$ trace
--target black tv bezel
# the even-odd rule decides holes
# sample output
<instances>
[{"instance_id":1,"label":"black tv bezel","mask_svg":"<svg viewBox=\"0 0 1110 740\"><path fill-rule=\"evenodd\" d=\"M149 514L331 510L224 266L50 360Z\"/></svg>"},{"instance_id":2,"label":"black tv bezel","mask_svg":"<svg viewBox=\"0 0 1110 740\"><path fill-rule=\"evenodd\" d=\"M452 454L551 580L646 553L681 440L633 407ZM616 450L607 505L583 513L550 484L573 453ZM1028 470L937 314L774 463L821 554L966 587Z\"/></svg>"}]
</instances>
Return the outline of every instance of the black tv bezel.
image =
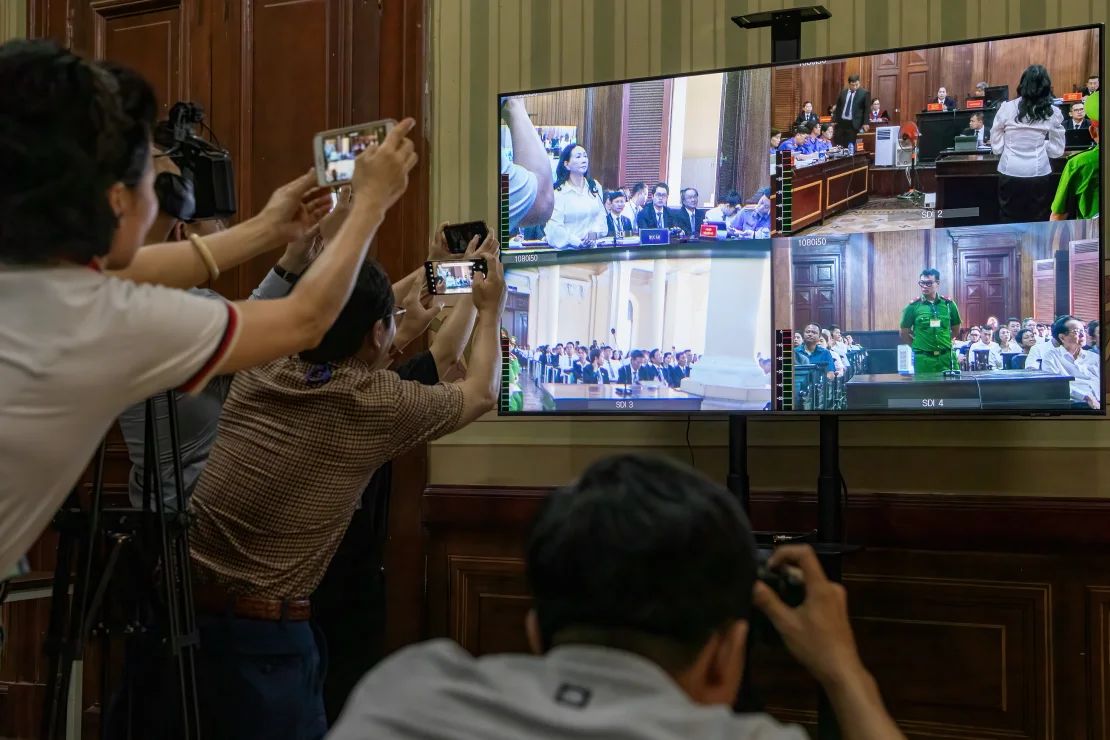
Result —
<instances>
[{"instance_id":1,"label":"black tv bezel","mask_svg":"<svg viewBox=\"0 0 1110 740\"><path fill-rule=\"evenodd\" d=\"M557 418L580 417L607 418L680 418L709 420L726 418L731 415L782 420L798 420L822 416L916 420L926 416L968 420L978 418L1004 419L1087 418L1106 418L1107 387L1105 351L1106 341L1102 336L1102 323L1107 296L1103 294L1104 280L1100 280L1099 304L1104 308L1100 314L1100 409L1075 408L1054 410L964 409L939 410L911 413L901 409L835 410L790 411L773 409L738 411L717 410L693 413L688 411L652 411L646 412L622 410L609 412L590 410L568 411L506 411L502 409L502 397L508 385L503 379L498 398L498 418ZM648 76L519 90L497 93L494 112L494 152L498 158L496 171L500 172L500 109L504 98L568 90L743 71L789 67L867 56L1033 37L1088 30L1099 30L1099 54L1098 69L1100 76L1104 66L1103 43L1105 23L1097 22L1037 31L995 35L948 41L805 58L779 63L772 62ZM1100 205L1098 221L1099 261L1105 274L1105 236ZM772 265L771 295L772 309L774 304L775 284ZM604 262L609 250L599 250L597 262ZM502 215L499 208L498 221L498 235L502 233ZM794 236L781 236L770 239L790 239ZM877 232L852 232L870 235Z\"/></svg>"}]
</instances>

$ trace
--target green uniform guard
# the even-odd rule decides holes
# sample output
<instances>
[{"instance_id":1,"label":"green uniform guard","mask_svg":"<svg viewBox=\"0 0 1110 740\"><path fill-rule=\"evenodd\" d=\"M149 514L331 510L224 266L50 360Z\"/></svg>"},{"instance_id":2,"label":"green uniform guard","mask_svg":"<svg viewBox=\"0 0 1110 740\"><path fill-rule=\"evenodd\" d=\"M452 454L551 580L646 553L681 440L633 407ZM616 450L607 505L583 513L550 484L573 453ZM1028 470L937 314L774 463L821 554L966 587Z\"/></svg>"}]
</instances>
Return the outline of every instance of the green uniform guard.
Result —
<instances>
[{"instance_id":1,"label":"green uniform guard","mask_svg":"<svg viewBox=\"0 0 1110 740\"><path fill-rule=\"evenodd\" d=\"M900 324L903 340L911 345L914 353L914 372L918 375L942 372L959 368L952 348L952 337L958 330L962 320L955 302L939 294L940 272L932 268L922 272L918 281L922 295L906 306Z\"/></svg>"}]
</instances>

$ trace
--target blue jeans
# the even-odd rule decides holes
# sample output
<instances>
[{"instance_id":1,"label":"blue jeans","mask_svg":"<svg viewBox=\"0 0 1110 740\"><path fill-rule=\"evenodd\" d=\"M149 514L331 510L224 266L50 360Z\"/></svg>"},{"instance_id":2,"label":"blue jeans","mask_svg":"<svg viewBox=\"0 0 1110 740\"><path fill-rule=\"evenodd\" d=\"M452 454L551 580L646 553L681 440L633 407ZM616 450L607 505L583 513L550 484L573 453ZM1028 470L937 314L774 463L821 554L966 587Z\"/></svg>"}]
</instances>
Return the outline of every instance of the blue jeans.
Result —
<instances>
[{"instance_id":1,"label":"blue jeans","mask_svg":"<svg viewBox=\"0 0 1110 740\"><path fill-rule=\"evenodd\" d=\"M316 740L326 735L327 723L323 699L323 683L326 672L327 653L322 634L308 621L270 621L201 614L198 618L201 640L197 663L197 678L200 701L202 736L208 739L233 738L237 740L280 738L291 740Z\"/></svg>"}]
</instances>

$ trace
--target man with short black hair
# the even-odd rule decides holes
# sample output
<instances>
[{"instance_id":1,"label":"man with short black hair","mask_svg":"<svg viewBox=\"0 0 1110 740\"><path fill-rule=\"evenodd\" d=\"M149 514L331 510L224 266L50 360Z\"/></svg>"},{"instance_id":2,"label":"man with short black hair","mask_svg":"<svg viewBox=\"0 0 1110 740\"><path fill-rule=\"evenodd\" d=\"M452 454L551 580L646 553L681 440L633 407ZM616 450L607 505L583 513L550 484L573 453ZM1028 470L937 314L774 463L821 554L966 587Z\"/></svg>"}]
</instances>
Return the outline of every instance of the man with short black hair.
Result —
<instances>
[{"instance_id":1,"label":"man with short black hair","mask_svg":"<svg viewBox=\"0 0 1110 740\"><path fill-rule=\"evenodd\" d=\"M453 641L437 640L403 649L368 674L352 696L332 734L332 739L452 737L461 740L503 740L523 738L619 738L625 740L804 740L802 728L780 724L766 714L732 713L742 681L753 604L766 614L791 652L824 687L845 738L894 740L904 737L885 709L875 681L863 665L854 644L843 586L829 582L809 546L783 546L770 557L769 568L798 567L805 584L805 603L789 609L765 584L758 582L754 537L735 495L692 469L662 457L621 455L593 464L576 483L546 497L526 545L527 574L535 605L526 618L526 637L537 656L499 655L474 658Z\"/></svg>"},{"instance_id":2,"label":"man with short black hair","mask_svg":"<svg viewBox=\"0 0 1110 740\"><path fill-rule=\"evenodd\" d=\"M946 372L956 370L956 360L953 354L953 336L958 336L962 319L955 302L940 294L941 274L936 268L927 268L920 273L918 284L921 295L905 307L900 324L902 342L911 345L914 355L914 372L918 375Z\"/></svg>"},{"instance_id":3,"label":"man with short black hair","mask_svg":"<svg viewBox=\"0 0 1110 740\"><path fill-rule=\"evenodd\" d=\"M652 365L646 363L647 358L643 350L635 349L630 354L630 364L622 365L617 376L617 383L625 385L639 384L644 381L655 381L660 379L658 373Z\"/></svg>"},{"instance_id":4,"label":"man with short black hair","mask_svg":"<svg viewBox=\"0 0 1110 740\"><path fill-rule=\"evenodd\" d=\"M1100 84L1100 79L1098 74L1093 74L1089 76L1086 87L1081 91L1085 98L1098 91Z\"/></svg>"},{"instance_id":5,"label":"man with short black hair","mask_svg":"<svg viewBox=\"0 0 1110 740\"><path fill-rule=\"evenodd\" d=\"M192 497L193 524L190 539L199 629L204 647L197 660L204 735L210 737L315 739L327 729L321 690L326 651L312 623L308 597L316 589L347 528L363 490L377 468L415 446L461 428L494 407L501 383L500 319L506 294L496 240L489 238L476 255L485 258L489 277L474 275L472 298L478 313L465 380L426 386L389 371L398 315L389 278L376 262L363 263L349 301L317 347L237 374L224 407L215 444Z\"/></svg>"},{"instance_id":6,"label":"man with short black hair","mask_svg":"<svg viewBox=\"0 0 1110 740\"><path fill-rule=\"evenodd\" d=\"M861 87L860 78L858 74L849 75L847 88L841 91L833 110L833 119L836 124L833 141L835 145L845 147L854 142L860 130L868 131L866 120L871 106L869 91Z\"/></svg>"},{"instance_id":7,"label":"man with short black hair","mask_svg":"<svg viewBox=\"0 0 1110 740\"><path fill-rule=\"evenodd\" d=\"M675 214L668 208L667 203L669 196L669 186L663 182L658 182L652 190L652 202L649 206L645 206L637 215L637 226L641 229L671 228L681 225L676 218Z\"/></svg>"}]
</instances>

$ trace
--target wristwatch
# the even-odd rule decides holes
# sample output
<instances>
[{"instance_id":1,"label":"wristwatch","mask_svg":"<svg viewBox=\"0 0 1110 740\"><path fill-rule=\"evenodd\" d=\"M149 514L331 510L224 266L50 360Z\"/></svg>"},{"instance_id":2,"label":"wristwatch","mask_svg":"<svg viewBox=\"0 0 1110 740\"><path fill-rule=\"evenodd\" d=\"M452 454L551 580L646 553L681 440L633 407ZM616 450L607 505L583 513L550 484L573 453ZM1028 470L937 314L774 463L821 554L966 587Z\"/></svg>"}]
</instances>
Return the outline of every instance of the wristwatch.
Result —
<instances>
[{"instance_id":1,"label":"wristwatch","mask_svg":"<svg viewBox=\"0 0 1110 740\"><path fill-rule=\"evenodd\" d=\"M280 278L291 284L295 284L300 277L300 275L287 271L279 265L275 264L273 268L274 273Z\"/></svg>"}]
</instances>

